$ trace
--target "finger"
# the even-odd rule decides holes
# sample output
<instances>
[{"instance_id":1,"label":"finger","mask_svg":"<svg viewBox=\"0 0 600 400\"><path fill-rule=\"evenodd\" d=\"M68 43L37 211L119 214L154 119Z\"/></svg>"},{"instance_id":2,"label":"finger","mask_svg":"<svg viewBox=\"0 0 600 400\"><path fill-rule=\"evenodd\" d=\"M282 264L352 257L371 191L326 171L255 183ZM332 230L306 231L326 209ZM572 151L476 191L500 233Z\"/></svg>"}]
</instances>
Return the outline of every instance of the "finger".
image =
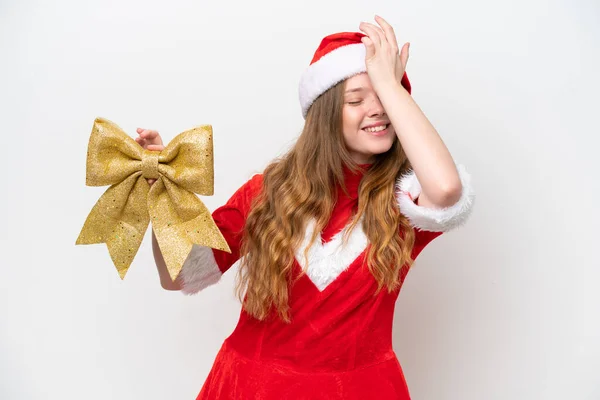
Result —
<instances>
[{"instance_id":1,"label":"finger","mask_svg":"<svg viewBox=\"0 0 600 400\"><path fill-rule=\"evenodd\" d=\"M409 53L410 43L405 43L402 48L400 54L400 58L403 69L406 69L407 61L408 63Z\"/></svg>"},{"instance_id":2,"label":"finger","mask_svg":"<svg viewBox=\"0 0 600 400\"><path fill-rule=\"evenodd\" d=\"M398 45L393 27L384 19L382 17L375 15L375 19L382 28L385 34L387 40L390 45L396 50L398 50Z\"/></svg>"},{"instance_id":3,"label":"finger","mask_svg":"<svg viewBox=\"0 0 600 400\"><path fill-rule=\"evenodd\" d=\"M158 132L154 130L145 130L143 136L148 142L150 144L158 144L163 145L162 140Z\"/></svg>"},{"instance_id":4,"label":"finger","mask_svg":"<svg viewBox=\"0 0 600 400\"><path fill-rule=\"evenodd\" d=\"M135 140L140 146L145 148L145 146L146 144L144 139L140 137L136 137L138 138L135 138Z\"/></svg>"},{"instance_id":5,"label":"finger","mask_svg":"<svg viewBox=\"0 0 600 400\"><path fill-rule=\"evenodd\" d=\"M146 139L150 131L149 129L142 129L141 133L140 131L139 134L140 136Z\"/></svg>"},{"instance_id":6,"label":"finger","mask_svg":"<svg viewBox=\"0 0 600 400\"><path fill-rule=\"evenodd\" d=\"M388 43L384 33L381 28L369 23L363 22L360 24L362 30L366 33L375 44L378 48L383 45Z\"/></svg>"},{"instance_id":7,"label":"finger","mask_svg":"<svg viewBox=\"0 0 600 400\"><path fill-rule=\"evenodd\" d=\"M370 38L373 43L375 47L381 47L382 41L382 35L379 35L377 31L372 24L367 24L369 23L362 22L360 25L360 29Z\"/></svg>"},{"instance_id":8,"label":"finger","mask_svg":"<svg viewBox=\"0 0 600 400\"><path fill-rule=\"evenodd\" d=\"M148 139L153 139L157 137L158 136L158 132L154 130L146 130L145 137Z\"/></svg>"},{"instance_id":9,"label":"finger","mask_svg":"<svg viewBox=\"0 0 600 400\"><path fill-rule=\"evenodd\" d=\"M381 39L373 29L373 28L368 25L364 22L361 22L360 26L360 30L364 32L369 38L373 44L374 48L382 47L381 46Z\"/></svg>"},{"instance_id":10,"label":"finger","mask_svg":"<svg viewBox=\"0 0 600 400\"><path fill-rule=\"evenodd\" d=\"M150 144L147 146L147 150L154 151L161 151L165 148L164 147L163 145L155 144Z\"/></svg>"},{"instance_id":11,"label":"finger","mask_svg":"<svg viewBox=\"0 0 600 400\"><path fill-rule=\"evenodd\" d=\"M366 58L369 59L374 56L375 52L374 44L373 43L371 39L370 40L368 36L366 36L360 39L366 47Z\"/></svg>"},{"instance_id":12,"label":"finger","mask_svg":"<svg viewBox=\"0 0 600 400\"><path fill-rule=\"evenodd\" d=\"M378 26L369 22L363 22L366 26L371 28L374 32L376 32L381 41L386 40L385 34L381 27Z\"/></svg>"},{"instance_id":13,"label":"finger","mask_svg":"<svg viewBox=\"0 0 600 400\"><path fill-rule=\"evenodd\" d=\"M142 132L144 130L141 128L137 128L136 131L138 134Z\"/></svg>"},{"instance_id":14,"label":"finger","mask_svg":"<svg viewBox=\"0 0 600 400\"><path fill-rule=\"evenodd\" d=\"M140 137L144 139L147 143L152 143L152 141L150 137L151 135L151 130L147 129L143 129L141 133L139 133Z\"/></svg>"}]
</instances>

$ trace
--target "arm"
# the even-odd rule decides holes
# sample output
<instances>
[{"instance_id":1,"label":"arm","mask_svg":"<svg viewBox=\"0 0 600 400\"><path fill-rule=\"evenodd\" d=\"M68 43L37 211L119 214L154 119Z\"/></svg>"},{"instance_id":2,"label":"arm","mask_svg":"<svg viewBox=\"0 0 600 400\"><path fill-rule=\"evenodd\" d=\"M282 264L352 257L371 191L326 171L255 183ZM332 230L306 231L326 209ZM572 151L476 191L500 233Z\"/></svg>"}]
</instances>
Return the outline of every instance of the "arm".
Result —
<instances>
[{"instance_id":1,"label":"arm","mask_svg":"<svg viewBox=\"0 0 600 400\"><path fill-rule=\"evenodd\" d=\"M157 240L155 236L154 231L152 231L152 247L154 259L156 264L160 279L160 282L163 289L175 291L182 289L181 285L178 279L173 282L170 276L165 262L158 244Z\"/></svg>"},{"instance_id":2,"label":"arm","mask_svg":"<svg viewBox=\"0 0 600 400\"><path fill-rule=\"evenodd\" d=\"M228 243L231 251L230 253L200 245L194 244L184 263L176 283L175 287L180 289L183 294L190 295L198 293L207 287L217 283L221 277L240 257L241 241L246 220L252 200L262 185L262 176L257 174L236 191L225 204L213 211L212 218ZM166 268L160 265L157 260L161 282L165 279L167 284L162 286L166 288L172 287Z\"/></svg>"},{"instance_id":3,"label":"arm","mask_svg":"<svg viewBox=\"0 0 600 400\"><path fill-rule=\"evenodd\" d=\"M445 208L453 205L461 198L462 190L461 180L451 155L437 132L408 92L401 84L408 60L409 44L404 44L400 52L393 28L382 18L377 16L376 20L382 28L369 23L361 23L360 28L368 35L362 39L366 47L366 64L368 73L374 88L384 108L419 181L421 190L418 201L419 205L432 208Z\"/></svg>"},{"instance_id":4,"label":"arm","mask_svg":"<svg viewBox=\"0 0 600 400\"><path fill-rule=\"evenodd\" d=\"M383 88L379 94L383 107L389 111L388 115L403 148L412 166L421 187L418 203L421 206L433 208L443 208L451 206L459 200L462 192L462 186L454 160L438 133L423 113L410 94L400 84L392 83Z\"/></svg>"},{"instance_id":5,"label":"arm","mask_svg":"<svg viewBox=\"0 0 600 400\"><path fill-rule=\"evenodd\" d=\"M181 286L177 279L174 283L171 279L164 259L153 230L152 231L152 246L153 254L158 271L161 285L165 290L181 290ZM155 151L162 151L164 147L161 136L157 131L139 128L137 128L138 137L134 140L145 149ZM148 179L148 182L151 186L156 180L154 179Z\"/></svg>"},{"instance_id":6,"label":"arm","mask_svg":"<svg viewBox=\"0 0 600 400\"><path fill-rule=\"evenodd\" d=\"M181 290L181 286L177 279L174 283L170 277L167 267L153 230L152 231L152 246L153 254L158 271L161 285L165 290ZM138 137L134 140L145 149L155 151L162 151L164 147L161 136L157 131L139 128L137 128ZM151 186L156 180L154 179L148 179L148 182Z\"/></svg>"}]
</instances>

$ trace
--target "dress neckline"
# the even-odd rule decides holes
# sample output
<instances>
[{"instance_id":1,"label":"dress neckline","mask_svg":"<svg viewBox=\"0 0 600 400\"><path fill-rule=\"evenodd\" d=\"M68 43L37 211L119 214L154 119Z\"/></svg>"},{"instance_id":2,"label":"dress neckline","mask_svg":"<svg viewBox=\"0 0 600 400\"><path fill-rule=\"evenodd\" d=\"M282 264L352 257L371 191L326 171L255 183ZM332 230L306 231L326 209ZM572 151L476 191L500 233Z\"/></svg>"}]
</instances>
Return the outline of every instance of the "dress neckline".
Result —
<instances>
[{"instance_id":1,"label":"dress neckline","mask_svg":"<svg viewBox=\"0 0 600 400\"><path fill-rule=\"evenodd\" d=\"M343 166L344 181L349 197L354 199L358 199L358 188L362 179L367 171L371 168L373 164L357 164L364 170L360 170L355 172L351 171L349 167L345 163ZM343 194L343 192L340 187L340 194Z\"/></svg>"}]
</instances>

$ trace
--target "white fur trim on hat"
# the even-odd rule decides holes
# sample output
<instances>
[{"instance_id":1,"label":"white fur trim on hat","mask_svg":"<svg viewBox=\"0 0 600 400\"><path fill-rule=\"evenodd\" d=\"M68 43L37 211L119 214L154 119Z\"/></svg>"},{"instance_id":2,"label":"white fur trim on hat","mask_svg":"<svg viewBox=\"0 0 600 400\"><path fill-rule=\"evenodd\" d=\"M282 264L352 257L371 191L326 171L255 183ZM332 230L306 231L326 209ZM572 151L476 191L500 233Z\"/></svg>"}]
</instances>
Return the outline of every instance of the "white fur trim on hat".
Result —
<instances>
[{"instance_id":1,"label":"white fur trim on hat","mask_svg":"<svg viewBox=\"0 0 600 400\"><path fill-rule=\"evenodd\" d=\"M178 278L182 286L181 291L185 294L195 294L207 287L216 283L220 280L222 273L216 262L212 248L194 244L184 263Z\"/></svg>"},{"instance_id":2,"label":"white fur trim on hat","mask_svg":"<svg viewBox=\"0 0 600 400\"><path fill-rule=\"evenodd\" d=\"M299 89L299 96L303 117L305 117L309 108L317 97L339 82L362 72L366 72L366 66L365 61L366 49L363 43L356 43L343 46L331 51L309 66L303 73L300 80Z\"/></svg>"},{"instance_id":3,"label":"white fur trim on hat","mask_svg":"<svg viewBox=\"0 0 600 400\"><path fill-rule=\"evenodd\" d=\"M474 191L470 181L470 176L463 165L457 165L457 169L462 185L462 193L460 199L452 206L440 209L429 208L417 205L413 200L417 198L421 192L421 186L413 170L398 179L396 185L396 194L398 203L400 210L409 220L412 226L425 231L444 232L451 230L464 224L468 218L472 210L475 197Z\"/></svg>"}]
</instances>

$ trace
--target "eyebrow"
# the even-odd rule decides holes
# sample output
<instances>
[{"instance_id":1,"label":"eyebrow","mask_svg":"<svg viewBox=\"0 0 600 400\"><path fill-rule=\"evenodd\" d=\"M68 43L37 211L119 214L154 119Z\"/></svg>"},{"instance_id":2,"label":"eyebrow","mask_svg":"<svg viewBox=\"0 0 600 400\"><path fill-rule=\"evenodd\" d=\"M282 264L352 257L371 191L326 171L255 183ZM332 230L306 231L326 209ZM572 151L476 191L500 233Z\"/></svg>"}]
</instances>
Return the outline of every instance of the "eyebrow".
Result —
<instances>
[{"instance_id":1,"label":"eyebrow","mask_svg":"<svg viewBox=\"0 0 600 400\"><path fill-rule=\"evenodd\" d=\"M354 88L352 89L346 90L345 94L356 92L362 91L365 90L363 87L356 87L358 88Z\"/></svg>"}]
</instances>

